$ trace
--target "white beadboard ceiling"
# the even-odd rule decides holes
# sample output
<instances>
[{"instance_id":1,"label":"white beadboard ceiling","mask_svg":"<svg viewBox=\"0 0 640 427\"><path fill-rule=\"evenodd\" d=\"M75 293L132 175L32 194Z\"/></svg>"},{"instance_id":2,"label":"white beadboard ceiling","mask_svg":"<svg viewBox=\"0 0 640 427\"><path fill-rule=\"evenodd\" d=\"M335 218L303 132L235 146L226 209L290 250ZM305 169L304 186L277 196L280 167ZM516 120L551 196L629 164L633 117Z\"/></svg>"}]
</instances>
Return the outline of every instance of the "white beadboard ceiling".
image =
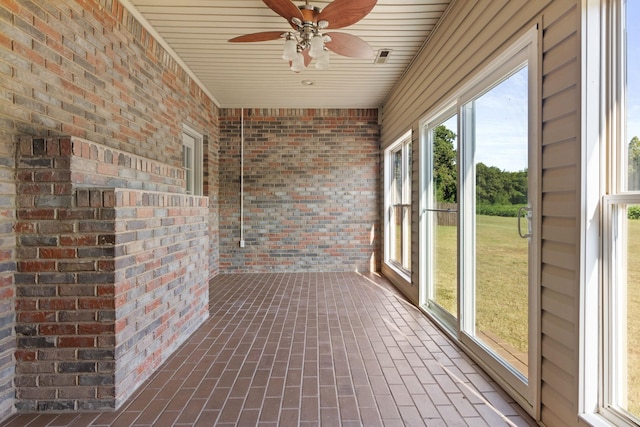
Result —
<instances>
[{"instance_id":1,"label":"white beadboard ceiling","mask_svg":"<svg viewBox=\"0 0 640 427\"><path fill-rule=\"evenodd\" d=\"M315 61L304 71L297 74L289 70L288 64L282 58L283 40L252 43L228 43L228 39L244 34L265 31L287 31L290 27L285 20L259 0L124 0L124 5L146 21L187 66L222 108L248 107L259 108L378 108L383 104L391 90L423 45L449 5L450 0L379 0L371 13L354 25L333 31L350 33L367 41L376 52L381 49L392 49L386 64L374 64L374 58L366 60L347 58L332 53L330 70L315 70ZM322 8L329 4L329 0L312 1L308 4ZM302 85L303 80L314 81L312 86ZM303 5L305 1L293 1L297 5Z\"/></svg>"}]
</instances>

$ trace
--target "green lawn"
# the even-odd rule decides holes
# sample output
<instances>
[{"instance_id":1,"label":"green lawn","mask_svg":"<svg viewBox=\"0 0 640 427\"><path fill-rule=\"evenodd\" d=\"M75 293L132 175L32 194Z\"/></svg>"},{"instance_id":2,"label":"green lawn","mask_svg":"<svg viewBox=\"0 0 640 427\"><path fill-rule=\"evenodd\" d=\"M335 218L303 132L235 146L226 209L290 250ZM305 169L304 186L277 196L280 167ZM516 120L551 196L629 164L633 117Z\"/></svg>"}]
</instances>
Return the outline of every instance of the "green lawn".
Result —
<instances>
[{"instance_id":1,"label":"green lawn","mask_svg":"<svg viewBox=\"0 0 640 427\"><path fill-rule=\"evenodd\" d=\"M640 418L640 318L637 317L640 310L640 257L640 220L630 220L629 223L627 262L628 274L627 281L628 285L627 294L627 337L628 387L628 397L629 405L628 410Z\"/></svg>"},{"instance_id":2,"label":"green lawn","mask_svg":"<svg viewBox=\"0 0 640 427\"><path fill-rule=\"evenodd\" d=\"M478 257L476 266L477 282L476 305L478 309L476 327L480 331L489 331L520 351L527 352L527 275L526 266L527 248L526 241L517 236L517 223L515 218L484 216L477 216L476 252ZM632 255L640 254L640 221L629 221L628 255L627 334L628 389L629 411L640 416L640 319L637 315L640 311L640 258ZM435 279L437 284L435 295L436 302L455 315L457 302L456 297L456 226L439 226L437 230Z\"/></svg>"},{"instance_id":3,"label":"green lawn","mask_svg":"<svg viewBox=\"0 0 640 427\"><path fill-rule=\"evenodd\" d=\"M491 216L477 216L476 253L476 331L488 332L500 338L519 351L526 353L528 349L528 321L527 317L528 291L528 240L520 237L517 232L517 219Z\"/></svg>"},{"instance_id":4,"label":"green lawn","mask_svg":"<svg viewBox=\"0 0 640 427\"><path fill-rule=\"evenodd\" d=\"M476 268L477 285L476 302L477 309L476 328L481 331L488 331L502 339L520 351L527 352L527 321L526 317L527 299L527 248L526 241L517 235L517 223L515 218L510 218L487 216L477 216L476 251L477 255ZM435 301L452 314L456 314L456 227L440 225L437 229L436 258L436 284Z\"/></svg>"}]
</instances>

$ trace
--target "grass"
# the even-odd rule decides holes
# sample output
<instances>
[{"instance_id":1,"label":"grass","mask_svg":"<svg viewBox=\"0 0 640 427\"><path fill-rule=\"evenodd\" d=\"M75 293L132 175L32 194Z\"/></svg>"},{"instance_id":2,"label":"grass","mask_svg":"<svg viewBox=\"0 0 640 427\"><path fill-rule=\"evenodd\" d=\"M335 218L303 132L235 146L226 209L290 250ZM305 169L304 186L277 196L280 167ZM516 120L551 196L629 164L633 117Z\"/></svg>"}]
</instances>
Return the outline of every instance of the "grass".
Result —
<instances>
[{"instance_id":1,"label":"grass","mask_svg":"<svg viewBox=\"0 0 640 427\"><path fill-rule=\"evenodd\" d=\"M628 411L632 413L637 417L640 417L640 320L637 315L640 311L640 261L638 257L640 253L640 220L630 220L628 233L627 268L628 272L627 281L627 352L628 373L627 375L628 387Z\"/></svg>"},{"instance_id":2,"label":"grass","mask_svg":"<svg viewBox=\"0 0 640 427\"><path fill-rule=\"evenodd\" d=\"M488 332L498 337L522 353L528 352L528 270L528 241L517 234L517 219L489 216L477 216L476 251L476 331Z\"/></svg>"},{"instance_id":3,"label":"grass","mask_svg":"<svg viewBox=\"0 0 640 427\"><path fill-rule=\"evenodd\" d=\"M527 283L527 248L526 241L517 235L517 223L515 218L486 216L478 215L477 220L476 251L477 257L476 271L477 279L476 305L478 309L475 328L480 331L489 331L519 351L527 352L527 302L528 298ZM628 254L627 324L628 404L627 410L640 417L640 319L637 315L640 311L640 257L640 220L629 221ZM456 291L457 273L456 261L457 257L456 227L440 225L437 229L435 272L436 285L435 301L455 316L457 309Z\"/></svg>"},{"instance_id":4,"label":"grass","mask_svg":"<svg viewBox=\"0 0 640 427\"><path fill-rule=\"evenodd\" d=\"M434 245L436 249L435 260L432 262L436 269L435 274L435 280L434 301L455 317L457 317L457 245L456 241L457 237L456 231L458 227L452 226L438 226L436 238Z\"/></svg>"},{"instance_id":5,"label":"grass","mask_svg":"<svg viewBox=\"0 0 640 427\"><path fill-rule=\"evenodd\" d=\"M477 255L476 264L476 328L480 331L488 331L500 338L521 352L527 351L527 255L527 241L517 236L517 223L515 218L496 217L478 215L477 220L476 251ZM437 230L436 255L436 278L435 300L438 304L454 315L457 309L456 288L456 227L446 226L439 226Z\"/></svg>"}]
</instances>

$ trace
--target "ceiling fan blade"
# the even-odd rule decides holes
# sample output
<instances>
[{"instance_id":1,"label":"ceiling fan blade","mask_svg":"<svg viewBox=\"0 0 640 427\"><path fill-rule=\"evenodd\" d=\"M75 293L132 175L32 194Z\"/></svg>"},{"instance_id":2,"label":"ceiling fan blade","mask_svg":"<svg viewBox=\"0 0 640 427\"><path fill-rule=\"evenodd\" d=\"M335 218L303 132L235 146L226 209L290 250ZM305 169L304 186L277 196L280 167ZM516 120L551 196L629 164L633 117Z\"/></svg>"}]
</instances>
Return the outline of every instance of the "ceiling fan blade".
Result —
<instances>
[{"instance_id":1,"label":"ceiling fan blade","mask_svg":"<svg viewBox=\"0 0 640 427\"><path fill-rule=\"evenodd\" d=\"M236 37L227 41L231 42L255 42L275 40L280 38L284 32L280 31L270 31L268 32L263 32L248 34Z\"/></svg>"},{"instance_id":2,"label":"ceiling fan blade","mask_svg":"<svg viewBox=\"0 0 640 427\"><path fill-rule=\"evenodd\" d=\"M286 19L290 23L292 18L296 17L303 21L303 15L299 8L289 0L262 0L265 4L279 15Z\"/></svg>"},{"instance_id":3,"label":"ceiling fan blade","mask_svg":"<svg viewBox=\"0 0 640 427\"><path fill-rule=\"evenodd\" d=\"M378 0L335 0L325 7L318 15L318 21L324 20L329 23L327 28L332 29L343 28L353 24L359 21L367 15L373 8L376 4Z\"/></svg>"},{"instance_id":4,"label":"ceiling fan blade","mask_svg":"<svg viewBox=\"0 0 640 427\"><path fill-rule=\"evenodd\" d=\"M325 34L331 38L331 41L324 44L328 49L337 54L348 57L362 59L368 59L373 57L373 50L370 45L359 37L346 33L334 32Z\"/></svg>"}]
</instances>

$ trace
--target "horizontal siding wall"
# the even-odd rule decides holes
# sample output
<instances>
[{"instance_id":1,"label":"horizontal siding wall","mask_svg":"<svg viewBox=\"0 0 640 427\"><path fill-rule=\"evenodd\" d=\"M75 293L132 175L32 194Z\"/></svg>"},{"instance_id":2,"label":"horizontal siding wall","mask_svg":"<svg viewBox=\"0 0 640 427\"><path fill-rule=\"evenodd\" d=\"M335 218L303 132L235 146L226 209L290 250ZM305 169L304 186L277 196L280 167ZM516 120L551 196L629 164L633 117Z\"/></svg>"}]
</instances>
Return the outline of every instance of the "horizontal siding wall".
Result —
<instances>
[{"instance_id":1,"label":"horizontal siding wall","mask_svg":"<svg viewBox=\"0 0 640 427\"><path fill-rule=\"evenodd\" d=\"M579 116L579 10L575 1L458 1L453 3L448 13L404 77L393 90L382 112L382 145L387 146L408 129L413 129L415 137L414 146L413 214L412 223L413 273L412 284L401 283L399 287L414 301L418 300L419 221L419 120L436 108L521 35L538 23L542 23L540 54L541 112L541 171L541 225L541 302L540 313L542 325L541 336L541 421L550 426L575 425L577 421L578 324L577 303L579 292L579 230L578 225L580 177Z\"/></svg>"},{"instance_id":2,"label":"horizontal siding wall","mask_svg":"<svg viewBox=\"0 0 640 427\"><path fill-rule=\"evenodd\" d=\"M542 186L541 305L540 309L541 321L541 420L548 426L577 425L578 401L578 319L580 234L579 229L580 153L579 138L580 130L579 59L580 44L578 39L579 13L576 2L565 4L559 2L544 18L543 22L542 103Z\"/></svg>"}]
</instances>

